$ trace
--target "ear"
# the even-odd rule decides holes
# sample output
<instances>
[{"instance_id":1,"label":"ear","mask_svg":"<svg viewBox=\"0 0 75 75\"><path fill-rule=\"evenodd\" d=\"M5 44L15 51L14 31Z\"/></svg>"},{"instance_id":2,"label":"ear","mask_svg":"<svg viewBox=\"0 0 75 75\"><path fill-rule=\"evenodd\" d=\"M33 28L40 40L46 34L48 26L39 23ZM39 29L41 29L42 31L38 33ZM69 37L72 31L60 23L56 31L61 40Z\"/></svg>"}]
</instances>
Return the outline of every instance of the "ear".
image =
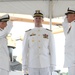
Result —
<instances>
[{"instance_id":1,"label":"ear","mask_svg":"<svg viewBox=\"0 0 75 75\"><path fill-rule=\"evenodd\" d=\"M66 18L68 18L68 15L66 15Z\"/></svg>"},{"instance_id":2,"label":"ear","mask_svg":"<svg viewBox=\"0 0 75 75\"><path fill-rule=\"evenodd\" d=\"M74 21L75 19L75 13L74 15Z\"/></svg>"},{"instance_id":3,"label":"ear","mask_svg":"<svg viewBox=\"0 0 75 75\"><path fill-rule=\"evenodd\" d=\"M75 18L75 13L74 16Z\"/></svg>"},{"instance_id":4,"label":"ear","mask_svg":"<svg viewBox=\"0 0 75 75\"><path fill-rule=\"evenodd\" d=\"M33 21L34 23L34 20Z\"/></svg>"},{"instance_id":5,"label":"ear","mask_svg":"<svg viewBox=\"0 0 75 75\"><path fill-rule=\"evenodd\" d=\"M3 24L3 22L0 22L0 24Z\"/></svg>"},{"instance_id":6,"label":"ear","mask_svg":"<svg viewBox=\"0 0 75 75\"><path fill-rule=\"evenodd\" d=\"M44 21L44 20L45 19L41 20Z\"/></svg>"}]
</instances>

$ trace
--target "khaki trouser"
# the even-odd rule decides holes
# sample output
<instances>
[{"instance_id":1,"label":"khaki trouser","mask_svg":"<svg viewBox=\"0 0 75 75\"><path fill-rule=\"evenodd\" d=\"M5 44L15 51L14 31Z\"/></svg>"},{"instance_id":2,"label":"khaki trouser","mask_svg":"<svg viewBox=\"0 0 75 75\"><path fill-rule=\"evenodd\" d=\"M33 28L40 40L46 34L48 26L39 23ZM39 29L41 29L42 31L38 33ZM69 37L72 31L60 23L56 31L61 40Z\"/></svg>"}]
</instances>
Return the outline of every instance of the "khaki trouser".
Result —
<instances>
[{"instance_id":1,"label":"khaki trouser","mask_svg":"<svg viewBox=\"0 0 75 75\"><path fill-rule=\"evenodd\" d=\"M9 72L5 70L1 69L0 70L0 75L9 75Z\"/></svg>"}]
</instances>

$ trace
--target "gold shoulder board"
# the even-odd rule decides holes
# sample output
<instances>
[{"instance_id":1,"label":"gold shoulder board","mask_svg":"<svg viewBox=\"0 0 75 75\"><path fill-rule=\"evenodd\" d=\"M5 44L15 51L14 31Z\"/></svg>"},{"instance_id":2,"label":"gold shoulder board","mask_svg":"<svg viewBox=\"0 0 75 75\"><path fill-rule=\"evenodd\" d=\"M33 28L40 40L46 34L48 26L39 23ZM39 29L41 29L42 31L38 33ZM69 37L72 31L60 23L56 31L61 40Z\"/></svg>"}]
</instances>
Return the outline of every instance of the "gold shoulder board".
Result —
<instances>
[{"instance_id":1,"label":"gold shoulder board","mask_svg":"<svg viewBox=\"0 0 75 75\"><path fill-rule=\"evenodd\" d=\"M46 29L47 30L52 32L52 30Z\"/></svg>"},{"instance_id":2,"label":"gold shoulder board","mask_svg":"<svg viewBox=\"0 0 75 75\"><path fill-rule=\"evenodd\" d=\"M28 30L24 32L27 32L31 30L31 29Z\"/></svg>"}]
</instances>

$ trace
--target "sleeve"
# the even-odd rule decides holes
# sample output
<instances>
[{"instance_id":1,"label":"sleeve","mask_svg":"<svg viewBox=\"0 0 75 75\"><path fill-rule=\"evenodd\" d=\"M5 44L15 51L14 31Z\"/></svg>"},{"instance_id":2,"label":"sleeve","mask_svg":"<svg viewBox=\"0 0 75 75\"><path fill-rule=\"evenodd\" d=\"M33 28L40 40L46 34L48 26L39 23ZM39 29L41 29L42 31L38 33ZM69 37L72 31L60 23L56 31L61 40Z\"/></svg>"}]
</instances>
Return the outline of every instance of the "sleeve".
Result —
<instances>
[{"instance_id":1,"label":"sleeve","mask_svg":"<svg viewBox=\"0 0 75 75\"><path fill-rule=\"evenodd\" d=\"M75 50L75 40L74 42L75 38L75 21L74 21L72 22L71 23L72 26L71 31L71 36L72 46Z\"/></svg>"},{"instance_id":2,"label":"sleeve","mask_svg":"<svg viewBox=\"0 0 75 75\"><path fill-rule=\"evenodd\" d=\"M69 28L68 22L66 17L65 16L64 22L62 24L64 32L65 36L66 35Z\"/></svg>"},{"instance_id":3,"label":"sleeve","mask_svg":"<svg viewBox=\"0 0 75 75\"><path fill-rule=\"evenodd\" d=\"M6 37L10 31L13 26L13 24L10 20L9 22L8 20L7 25L1 32L0 30L0 38Z\"/></svg>"},{"instance_id":4,"label":"sleeve","mask_svg":"<svg viewBox=\"0 0 75 75\"><path fill-rule=\"evenodd\" d=\"M50 37L49 41L49 45L50 57L50 61L51 69L54 70L56 69L56 55L55 44L54 37L52 33L51 32L49 39Z\"/></svg>"},{"instance_id":5,"label":"sleeve","mask_svg":"<svg viewBox=\"0 0 75 75\"><path fill-rule=\"evenodd\" d=\"M28 66L28 36L27 31L24 36L23 44L22 57L22 69L23 71L27 70Z\"/></svg>"}]
</instances>

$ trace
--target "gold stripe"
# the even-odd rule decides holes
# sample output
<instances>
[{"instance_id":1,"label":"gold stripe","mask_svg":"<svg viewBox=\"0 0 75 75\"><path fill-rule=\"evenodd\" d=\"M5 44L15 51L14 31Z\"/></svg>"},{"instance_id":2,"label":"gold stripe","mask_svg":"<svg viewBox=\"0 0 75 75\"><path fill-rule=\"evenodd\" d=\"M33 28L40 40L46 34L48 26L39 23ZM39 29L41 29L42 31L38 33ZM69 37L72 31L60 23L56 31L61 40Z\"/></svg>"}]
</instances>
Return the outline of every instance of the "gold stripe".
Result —
<instances>
[{"instance_id":1,"label":"gold stripe","mask_svg":"<svg viewBox=\"0 0 75 75\"><path fill-rule=\"evenodd\" d=\"M33 16L44 16L41 14L36 14Z\"/></svg>"},{"instance_id":2,"label":"gold stripe","mask_svg":"<svg viewBox=\"0 0 75 75\"><path fill-rule=\"evenodd\" d=\"M74 11L68 11L68 14L70 12L71 13L75 13Z\"/></svg>"}]
</instances>

